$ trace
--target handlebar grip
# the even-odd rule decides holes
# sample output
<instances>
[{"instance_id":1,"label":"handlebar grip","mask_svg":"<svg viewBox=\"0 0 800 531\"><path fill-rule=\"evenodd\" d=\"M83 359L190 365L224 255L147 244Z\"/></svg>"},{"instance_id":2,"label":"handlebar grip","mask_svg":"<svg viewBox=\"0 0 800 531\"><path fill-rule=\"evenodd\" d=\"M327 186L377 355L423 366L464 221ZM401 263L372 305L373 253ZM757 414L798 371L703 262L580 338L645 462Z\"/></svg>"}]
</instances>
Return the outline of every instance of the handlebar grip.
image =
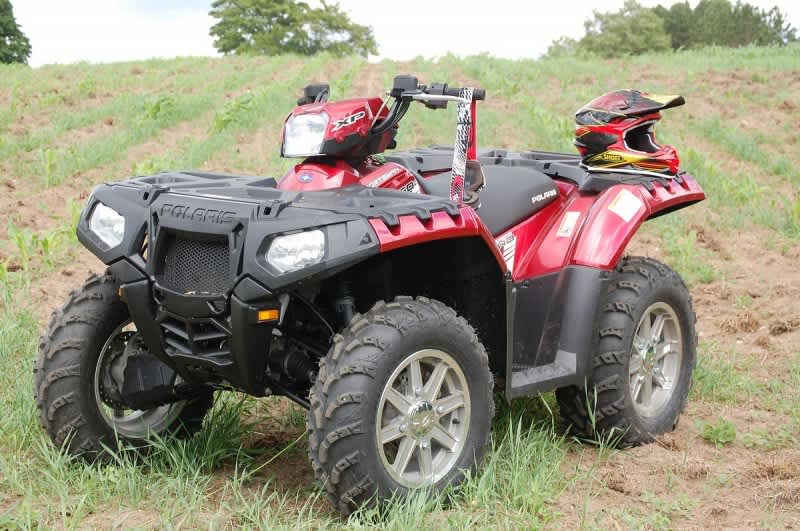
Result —
<instances>
[{"instance_id":1,"label":"handlebar grip","mask_svg":"<svg viewBox=\"0 0 800 531\"><path fill-rule=\"evenodd\" d=\"M486 94L485 89L479 88L475 88L473 91L473 100L484 100ZM448 87L444 95L453 96L460 96L460 88L454 87Z\"/></svg>"}]
</instances>

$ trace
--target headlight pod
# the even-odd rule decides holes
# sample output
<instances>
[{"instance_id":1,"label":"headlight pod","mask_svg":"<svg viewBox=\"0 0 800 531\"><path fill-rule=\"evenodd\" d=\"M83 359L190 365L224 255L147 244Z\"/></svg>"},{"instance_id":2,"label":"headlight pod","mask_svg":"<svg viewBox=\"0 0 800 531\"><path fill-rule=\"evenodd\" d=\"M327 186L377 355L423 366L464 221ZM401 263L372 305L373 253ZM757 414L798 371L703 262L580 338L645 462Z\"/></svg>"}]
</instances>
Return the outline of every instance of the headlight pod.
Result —
<instances>
[{"instance_id":1,"label":"headlight pod","mask_svg":"<svg viewBox=\"0 0 800 531\"><path fill-rule=\"evenodd\" d=\"M313 114L302 114L291 117L284 126L283 157L302 157L320 154L329 119L325 112Z\"/></svg>"},{"instance_id":2,"label":"headlight pod","mask_svg":"<svg viewBox=\"0 0 800 531\"><path fill-rule=\"evenodd\" d=\"M115 247L121 243L124 237L125 229L125 218L113 209L100 202L98 202L93 209L88 221L91 232L110 248Z\"/></svg>"},{"instance_id":3,"label":"headlight pod","mask_svg":"<svg viewBox=\"0 0 800 531\"><path fill-rule=\"evenodd\" d=\"M279 236L272 241L266 254L266 259L269 264L282 274L298 270L321 262L325 254L325 233L321 230L317 229L289 235Z\"/></svg>"}]
</instances>

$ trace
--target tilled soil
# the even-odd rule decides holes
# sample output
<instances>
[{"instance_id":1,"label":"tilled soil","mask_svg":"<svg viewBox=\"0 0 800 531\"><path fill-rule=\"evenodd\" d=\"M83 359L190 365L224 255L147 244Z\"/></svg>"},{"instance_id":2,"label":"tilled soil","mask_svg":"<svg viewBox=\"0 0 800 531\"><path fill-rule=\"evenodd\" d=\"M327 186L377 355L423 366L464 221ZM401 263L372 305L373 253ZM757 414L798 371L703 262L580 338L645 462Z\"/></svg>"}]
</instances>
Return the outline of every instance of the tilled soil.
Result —
<instances>
[{"instance_id":1,"label":"tilled soil","mask_svg":"<svg viewBox=\"0 0 800 531\"><path fill-rule=\"evenodd\" d=\"M698 396L690 402L676 431L653 444L614 452L607 458L588 446L570 453L563 472L584 479L572 483L562 497L552 502L559 516L553 524L558 527L583 525L624 528L645 523L655 528L666 522L675 527L725 527L800 526L800 443L796 440L777 449L748 448L740 436L759 428L770 432L790 423L790 417L775 406L778 398L769 394L748 397L746 389L734 403L715 403ZM736 368L768 389L771 381L789 382L787 373L800 359L800 250L796 243L772 245L773 238L766 230L753 227L735 233L717 231L703 222L708 213L702 205L686 211L700 247L709 251L706 258L717 273L713 282L691 286L701 345L700 356L726 357L735 360ZM103 168L96 168L77 180L40 192L30 183L5 178L2 206L33 231L50 229L66 214L65 199L84 200L91 184L103 180ZM71 248L65 265L42 273L32 284L31 293L42 310L42 322L90 272L100 272L103 266L83 248ZM294 451L276 459L260 473L275 480L275 487L281 490L311 489L313 476L304 451ZM699 423L722 418L734 423L738 436L733 443L719 448L701 438ZM159 143L148 143L131 149L126 161L154 155L165 146L174 146L189 133L189 123L164 131ZM282 448L301 434L303 429L275 430L267 421L250 442L256 448ZM644 232L631 243L628 253L669 259L658 239ZM709 78L709 84L730 90L731 84L751 84L751 77L718 73ZM357 85L374 91L383 73L379 65L368 65ZM141 525L152 516L129 511L114 515L116 525ZM242 149L261 149L277 140L274 134L261 131L258 141L242 142ZM713 107L701 104L698 108L710 113ZM216 472L224 481L226 470Z\"/></svg>"}]
</instances>

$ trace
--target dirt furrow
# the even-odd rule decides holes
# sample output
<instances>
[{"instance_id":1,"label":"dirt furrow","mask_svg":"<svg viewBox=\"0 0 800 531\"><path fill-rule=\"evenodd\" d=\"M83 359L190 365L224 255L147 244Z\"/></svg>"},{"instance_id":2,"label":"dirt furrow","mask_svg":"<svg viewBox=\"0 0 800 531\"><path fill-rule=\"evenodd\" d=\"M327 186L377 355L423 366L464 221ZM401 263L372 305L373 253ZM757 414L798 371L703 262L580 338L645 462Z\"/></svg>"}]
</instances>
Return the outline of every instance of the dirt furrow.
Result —
<instances>
[{"instance_id":1,"label":"dirt furrow","mask_svg":"<svg viewBox=\"0 0 800 531\"><path fill-rule=\"evenodd\" d=\"M66 180L58 185L37 191L38 183L21 183L15 179L5 179L3 185L9 193L0 195L0 208L12 213L11 217L22 228L38 232L53 230L62 226L65 222L69 222L69 200L82 205L93 186L105 181L122 179L130 175L135 165L158 155L179 149L185 143L190 140L207 136L217 109L206 111L200 118L179 123L169 128L161 130L156 137L130 147L115 161L93 168ZM230 101L264 84L264 78L259 78L250 81L244 85L226 93L226 100ZM283 79L290 77L299 69L299 65L294 68L285 69L279 78ZM7 227L3 225L0 229L0 235L5 235Z\"/></svg>"}]
</instances>

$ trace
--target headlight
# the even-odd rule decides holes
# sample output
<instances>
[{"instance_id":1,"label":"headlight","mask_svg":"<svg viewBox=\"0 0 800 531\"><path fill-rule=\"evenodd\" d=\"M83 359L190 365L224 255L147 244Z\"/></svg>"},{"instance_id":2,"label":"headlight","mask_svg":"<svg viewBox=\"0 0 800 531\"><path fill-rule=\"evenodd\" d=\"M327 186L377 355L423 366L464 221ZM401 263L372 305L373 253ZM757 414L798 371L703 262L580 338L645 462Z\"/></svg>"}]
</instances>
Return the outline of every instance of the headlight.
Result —
<instances>
[{"instance_id":1,"label":"headlight","mask_svg":"<svg viewBox=\"0 0 800 531\"><path fill-rule=\"evenodd\" d=\"M92 212L89 219L89 227L92 232L110 248L117 246L122 242L125 230L125 218L113 209L101 203L97 203Z\"/></svg>"},{"instance_id":2,"label":"headlight","mask_svg":"<svg viewBox=\"0 0 800 531\"><path fill-rule=\"evenodd\" d=\"M329 119L327 113L320 113L318 114L303 114L295 116L289 119L285 125L284 129L283 150L283 156L288 157L299 157L315 155L319 154L321 149Z\"/></svg>"},{"instance_id":3,"label":"headlight","mask_svg":"<svg viewBox=\"0 0 800 531\"><path fill-rule=\"evenodd\" d=\"M291 272L321 262L325 253L325 234L318 229L290 235L280 236L273 240L266 255L267 262L281 273Z\"/></svg>"}]
</instances>

